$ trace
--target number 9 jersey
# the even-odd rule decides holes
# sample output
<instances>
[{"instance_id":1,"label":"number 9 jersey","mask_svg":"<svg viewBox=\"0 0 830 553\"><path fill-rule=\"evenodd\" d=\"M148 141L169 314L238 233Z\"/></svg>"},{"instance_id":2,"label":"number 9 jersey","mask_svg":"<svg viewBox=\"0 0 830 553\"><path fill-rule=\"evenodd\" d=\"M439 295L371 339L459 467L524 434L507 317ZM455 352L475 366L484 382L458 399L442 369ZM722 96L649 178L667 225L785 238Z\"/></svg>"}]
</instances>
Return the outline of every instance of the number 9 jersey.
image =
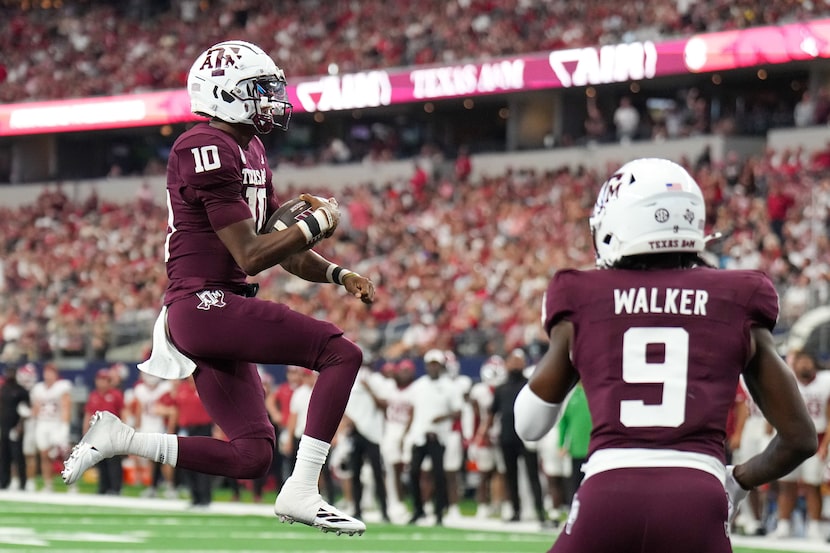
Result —
<instances>
[{"instance_id":1,"label":"number 9 jersey","mask_svg":"<svg viewBox=\"0 0 830 553\"><path fill-rule=\"evenodd\" d=\"M756 325L773 330L778 314L778 296L770 280L760 272L698 268L662 270L563 270L556 273L545 295L542 317L546 332L563 319L573 324L572 362L583 383L593 420L589 456L598 450L641 448L704 455L724 462L727 414L734 401L739 376L751 356L750 328Z\"/></svg>"}]
</instances>

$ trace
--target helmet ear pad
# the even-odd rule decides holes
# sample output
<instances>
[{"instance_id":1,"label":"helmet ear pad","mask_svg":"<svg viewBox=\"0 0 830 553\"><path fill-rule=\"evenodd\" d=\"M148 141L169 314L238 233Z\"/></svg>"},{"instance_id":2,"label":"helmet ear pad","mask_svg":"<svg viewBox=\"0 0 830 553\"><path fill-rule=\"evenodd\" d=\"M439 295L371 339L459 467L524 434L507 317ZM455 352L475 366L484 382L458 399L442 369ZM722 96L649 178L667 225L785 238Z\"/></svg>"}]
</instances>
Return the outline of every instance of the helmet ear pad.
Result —
<instances>
[{"instance_id":1,"label":"helmet ear pad","mask_svg":"<svg viewBox=\"0 0 830 553\"><path fill-rule=\"evenodd\" d=\"M614 265L623 257L642 254L672 252L702 252L704 248L705 203L699 186L684 168L669 160L653 158L643 158L626 163L604 183L598 196L590 222L597 258L597 266L606 268Z\"/></svg>"}]
</instances>

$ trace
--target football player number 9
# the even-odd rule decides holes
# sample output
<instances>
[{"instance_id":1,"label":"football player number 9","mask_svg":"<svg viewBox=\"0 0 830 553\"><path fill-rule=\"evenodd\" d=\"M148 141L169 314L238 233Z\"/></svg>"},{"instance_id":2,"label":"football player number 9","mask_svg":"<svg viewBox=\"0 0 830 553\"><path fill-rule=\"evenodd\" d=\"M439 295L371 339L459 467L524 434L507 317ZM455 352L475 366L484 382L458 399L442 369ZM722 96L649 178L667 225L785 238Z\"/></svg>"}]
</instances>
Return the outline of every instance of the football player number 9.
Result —
<instances>
[{"instance_id":1,"label":"football player number 9","mask_svg":"<svg viewBox=\"0 0 830 553\"><path fill-rule=\"evenodd\" d=\"M627 330L623 337L622 378L626 383L637 384L662 384L662 401L658 404L646 404L641 400L624 400L620 402L620 421L627 427L678 427L684 422L685 414L688 365L689 341L688 332L684 328L648 327L635 327ZM647 362L646 354L648 345L661 345L665 348L663 362Z\"/></svg>"}]
</instances>

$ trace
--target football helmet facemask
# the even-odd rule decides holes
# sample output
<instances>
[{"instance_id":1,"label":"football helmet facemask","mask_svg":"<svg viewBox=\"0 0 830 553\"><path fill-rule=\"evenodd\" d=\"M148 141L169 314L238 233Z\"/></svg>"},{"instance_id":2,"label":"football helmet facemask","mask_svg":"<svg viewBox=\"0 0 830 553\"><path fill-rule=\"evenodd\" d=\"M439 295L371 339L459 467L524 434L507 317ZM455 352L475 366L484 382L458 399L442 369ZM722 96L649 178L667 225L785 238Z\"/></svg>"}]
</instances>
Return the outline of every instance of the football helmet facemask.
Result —
<instances>
[{"instance_id":1,"label":"football helmet facemask","mask_svg":"<svg viewBox=\"0 0 830 553\"><path fill-rule=\"evenodd\" d=\"M242 41L227 41L216 44L198 56L188 74L187 88L191 101L191 111L196 114L221 120L226 122L253 125L258 133L267 134L275 128L287 130L294 106L288 101L284 73L264 51L254 44Z\"/></svg>"},{"instance_id":2,"label":"football helmet facemask","mask_svg":"<svg viewBox=\"0 0 830 553\"><path fill-rule=\"evenodd\" d=\"M670 160L654 158L641 158L627 163L614 173L602 186L589 221L596 253L596 263L599 268L613 267L621 258L632 255L671 252L702 252L704 248L705 204L699 186L684 168Z\"/></svg>"}]
</instances>

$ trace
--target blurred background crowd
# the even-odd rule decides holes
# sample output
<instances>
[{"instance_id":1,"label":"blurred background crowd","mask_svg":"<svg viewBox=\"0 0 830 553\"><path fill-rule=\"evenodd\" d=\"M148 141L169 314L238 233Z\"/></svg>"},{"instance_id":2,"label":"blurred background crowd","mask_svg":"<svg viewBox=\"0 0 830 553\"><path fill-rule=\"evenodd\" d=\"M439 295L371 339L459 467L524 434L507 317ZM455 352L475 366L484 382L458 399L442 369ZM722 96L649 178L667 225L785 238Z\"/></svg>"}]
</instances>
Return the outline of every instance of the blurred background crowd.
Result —
<instances>
[{"instance_id":1,"label":"blurred background crowd","mask_svg":"<svg viewBox=\"0 0 830 553\"><path fill-rule=\"evenodd\" d=\"M590 267L593 263L593 248L586 222L604 169L564 169L542 173L510 168L500 176L464 181L453 172L395 182L383 187L350 187L337 193L345 215L336 236L317 247L324 255L375 279L380 293L371 308L345 300L341 288L309 284L275 268L253 279L261 283L260 296L286 302L297 310L333 320L373 355L385 357L419 356L434 345L467 356L499 355L516 347L529 347L538 352L544 341L538 321L542 295L554 271L567 267ZM129 204L115 204L91 197L81 204L70 201L56 185L34 204L14 209L0 207L3 242L0 246L0 344L4 360L41 360L60 355L104 359L110 349L148 337L167 280L161 258L166 228L165 210L139 195ZM762 270L771 275L781 295L780 332L784 332L810 308L828 301L830 174L821 152L809 157L798 151L767 152L763 155L744 158L733 152L720 164L702 157L685 161L709 201L708 231L723 234L709 245L715 266ZM288 199L301 191L288 189L279 194Z\"/></svg>"},{"instance_id":2,"label":"blurred background crowd","mask_svg":"<svg viewBox=\"0 0 830 553\"><path fill-rule=\"evenodd\" d=\"M824 2L721 0L703 2L670 0L642 0L622 4L611 0L590 0L580 3L538 0L430 0L414 3L403 0L373 0L325 2L318 0L288 0L274 3L254 0L138 0L118 1L64 0L45 3L56 9L19 11L20 2L5 2L0 11L0 85L0 103L106 95L177 88L184 84L188 66L205 44L214 44L230 34L239 34L269 51L291 77L483 59L520 53L647 40L805 20L827 15L830 9Z\"/></svg>"},{"instance_id":3,"label":"blurred background crowd","mask_svg":"<svg viewBox=\"0 0 830 553\"><path fill-rule=\"evenodd\" d=\"M66 0L39 2L0 1L0 104L149 92L183 88L189 65L204 45L232 36L255 42L273 55L292 83L301 78L374 69L481 61L509 55L687 36L692 34L797 22L829 15L830 8L825 2L690 0L663 0L623 3L601 0L576 3L535 0L431 0L415 4L402 0L337 1L293 0L277 3L252 0L187 0L119 1ZM658 140L710 133L762 134L772 127L826 124L830 113L830 92L823 86L809 92L802 82L789 89L785 84L753 83L754 76L732 84L734 98L721 98L698 87L677 82L656 94L595 91L568 108L584 120L545 137L545 147L601 143L635 139ZM344 123L323 133L296 125L291 136L266 140L273 162L298 165L401 159L418 154L425 139L436 130L425 127L410 114L395 113L385 117ZM107 168L93 171L94 162L83 168L64 169L56 178L162 174L166 154L176 131L162 136L116 137L96 144L96 150L107 150ZM487 131L468 144L473 151L497 150L504 145ZM0 147L0 181L17 179ZM434 140L432 145L451 157L456 150Z\"/></svg>"}]
</instances>

